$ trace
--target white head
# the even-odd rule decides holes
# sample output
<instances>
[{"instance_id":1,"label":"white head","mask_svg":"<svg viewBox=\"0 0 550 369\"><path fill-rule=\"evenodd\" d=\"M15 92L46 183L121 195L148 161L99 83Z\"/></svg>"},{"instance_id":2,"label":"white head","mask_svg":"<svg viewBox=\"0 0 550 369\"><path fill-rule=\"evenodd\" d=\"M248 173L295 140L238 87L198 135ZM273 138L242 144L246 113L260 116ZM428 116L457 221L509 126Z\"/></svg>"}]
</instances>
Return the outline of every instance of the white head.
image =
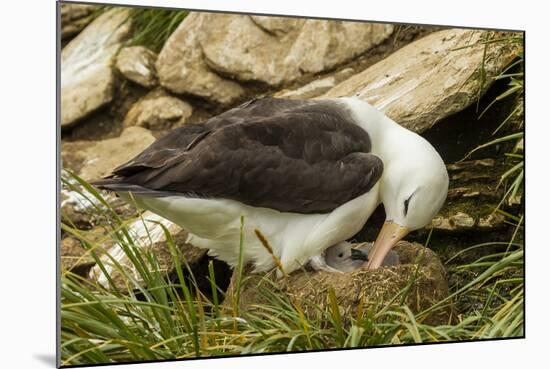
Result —
<instances>
[{"instance_id":1,"label":"white head","mask_svg":"<svg viewBox=\"0 0 550 369\"><path fill-rule=\"evenodd\" d=\"M372 152L380 158L384 164L383 176L380 180L380 199L384 206L386 214L386 220L374 244L374 249L369 255L368 269L374 269L381 265L386 255L393 246L409 232L423 227L429 223L441 208L447 196L449 179L445 165L440 156L431 144L419 135L402 127L372 106L366 102L353 98L341 99L350 110L356 123L368 132L372 143Z\"/></svg>"},{"instance_id":2,"label":"white head","mask_svg":"<svg viewBox=\"0 0 550 369\"><path fill-rule=\"evenodd\" d=\"M386 214L386 220L376 240L373 252L370 256L368 268L373 269L381 265L384 258L392 247L409 232L419 229L429 224L441 208L447 196L449 180L447 171L444 162L436 151L425 139L414 133L401 128L393 137L397 141L393 149L386 152L384 159L384 172L381 180L380 195Z\"/></svg>"},{"instance_id":3,"label":"white head","mask_svg":"<svg viewBox=\"0 0 550 369\"><path fill-rule=\"evenodd\" d=\"M400 144L406 146L400 148L401 154L386 159L380 195L386 212L386 220L396 223L412 231L423 227L428 224L442 207L447 195L449 180L444 162L432 146L423 138L409 131Z\"/></svg>"}]
</instances>

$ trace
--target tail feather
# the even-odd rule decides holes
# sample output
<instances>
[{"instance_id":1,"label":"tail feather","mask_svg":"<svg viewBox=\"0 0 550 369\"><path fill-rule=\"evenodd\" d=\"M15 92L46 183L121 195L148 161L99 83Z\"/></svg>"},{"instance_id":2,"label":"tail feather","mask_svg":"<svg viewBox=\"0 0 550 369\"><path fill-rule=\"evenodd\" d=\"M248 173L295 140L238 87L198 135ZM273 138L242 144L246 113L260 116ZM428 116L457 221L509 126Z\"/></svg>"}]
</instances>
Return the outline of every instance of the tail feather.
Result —
<instances>
[{"instance_id":1,"label":"tail feather","mask_svg":"<svg viewBox=\"0 0 550 369\"><path fill-rule=\"evenodd\" d=\"M97 188L117 192L131 192L137 194L152 196L166 196L166 192L149 189L139 185L124 182L124 178L108 177L90 183Z\"/></svg>"},{"instance_id":2,"label":"tail feather","mask_svg":"<svg viewBox=\"0 0 550 369\"><path fill-rule=\"evenodd\" d=\"M194 192L185 192L185 193L170 191L162 191L148 188L135 184L124 182L124 178L120 177L114 177L107 177L91 182L94 187L119 193L122 192L126 193L130 192L136 195L140 195L152 197L181 196L199 198L209 198L203 194Z\"/></svg>"}]
</instances>

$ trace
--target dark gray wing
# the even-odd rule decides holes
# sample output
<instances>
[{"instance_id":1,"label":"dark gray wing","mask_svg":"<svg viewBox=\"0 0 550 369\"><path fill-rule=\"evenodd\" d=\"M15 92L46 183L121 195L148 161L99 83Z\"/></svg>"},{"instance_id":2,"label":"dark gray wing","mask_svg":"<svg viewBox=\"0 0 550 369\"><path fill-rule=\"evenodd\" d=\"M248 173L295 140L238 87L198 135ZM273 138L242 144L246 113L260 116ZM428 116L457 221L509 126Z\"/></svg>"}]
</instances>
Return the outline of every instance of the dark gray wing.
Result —
<instances>
[{"instance_id":1,"label":"dark gray wing","mask_svg":"<svg viewBox=\"0 0 550 369\"><path fill-rule=\"evenodd\" d=\"M163 193L193 194L202 196L234 199L250 205L297 213L322 213L331 211L337 207L369 191L380 178L383 168L382 161L370 152L371 147L369 137L364 130L348 121L347 112L335 102L318 102L270 99L262 99L236 110L231 114L225 113L206 122L203 127L191 133L182 129L174 131L151 146L133 160L115 170L113 176L97 183L101 187L118 191L134 191L152 195ZM278 100L282 105L277 108Z\"/></svg>"},{"instance_id":2,"label":"dark gray wing","mask_svg":"<svg viewBox=\"0 0 550 369\"><path fill-rule=\"evenodd\" d=\"M225 126L243 123L264 117L272 117L283 113L301 108L302 109L316 104L316 102L308 100L282 99L267 97L253 99L214 117L201 124L187 124L172 131L152 144L145 150L130 161L120 166L114 170L112 174L125 176L147 168L158 168L166 165L168 161L177 157L182 152L190 149L210 133Z\"/></svg>"}]
</instances>

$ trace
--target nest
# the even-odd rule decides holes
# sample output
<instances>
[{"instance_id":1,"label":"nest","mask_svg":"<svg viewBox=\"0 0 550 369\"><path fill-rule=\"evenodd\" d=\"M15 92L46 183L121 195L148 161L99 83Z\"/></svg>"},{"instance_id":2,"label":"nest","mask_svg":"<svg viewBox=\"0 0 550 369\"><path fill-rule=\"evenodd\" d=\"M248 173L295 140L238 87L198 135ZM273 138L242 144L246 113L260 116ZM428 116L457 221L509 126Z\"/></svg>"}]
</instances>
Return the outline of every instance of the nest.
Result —
<instances>
[{"instance_id":1,"label":"nest","mask_svg":"<svg viewBox=\"0 0 550 369\"><path fill-rule=\"evenodd\" d=\"M292 303L301 307L305 314L311 318L319 312L313 305L325 309L330 306L329 290L333 289L342 316L357 316L359 306L362 305L362 311L366 311L369 306L380 307L389 304L405 304L415 313L425 310L449 295L446 271L437 255L432 251L419 244L401 241L393 249L399 254L401 265L384 267L372 271L360 270L349 273L333 273L322 271L299 270L278 281L273 272L265 275L253 274L246 267L243 273L239 306L241 312L251 311L258 305L268 304L266 290L279 294L286 294ZM424 322L432 324L448 324L450 313L450 306L444 309L438 309L425 317ZM230 296L236 284L236 275L234 274L227 296Z\"/></svg>"}]
</instances>

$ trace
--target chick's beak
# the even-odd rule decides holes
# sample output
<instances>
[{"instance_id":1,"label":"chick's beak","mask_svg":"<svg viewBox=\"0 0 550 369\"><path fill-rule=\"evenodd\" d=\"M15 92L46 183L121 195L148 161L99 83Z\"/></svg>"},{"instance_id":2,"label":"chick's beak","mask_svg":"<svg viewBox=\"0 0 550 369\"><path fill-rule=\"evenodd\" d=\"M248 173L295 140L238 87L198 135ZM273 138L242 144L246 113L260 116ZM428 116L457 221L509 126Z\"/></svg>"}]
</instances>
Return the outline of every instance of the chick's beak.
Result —
<instances>
[{"instance_id":1,"label":"chick's beak","mask_svg":"<svg viewBox=\"0 0 550 369\"><path fill-rule=\"evenodd\" d=\"M353 249L352 247L351 252L351 260L356 260L367 261L369 260L368 255L368 253L358 249Z\"/></svg>"},{"instance_id":2,"label":"chick's beak","mask_svg":"<svg viewBox=\"0 0 550 369\"><path fill-rule=\"evenodd\" d=\"M373 246L373 248L369 255L369 261L366 266L367 270L377 269L383 262L386 256L393 246L410 232L408 229L392 221L386 221L381 229Z\"/></svg>"}]
</instances>

